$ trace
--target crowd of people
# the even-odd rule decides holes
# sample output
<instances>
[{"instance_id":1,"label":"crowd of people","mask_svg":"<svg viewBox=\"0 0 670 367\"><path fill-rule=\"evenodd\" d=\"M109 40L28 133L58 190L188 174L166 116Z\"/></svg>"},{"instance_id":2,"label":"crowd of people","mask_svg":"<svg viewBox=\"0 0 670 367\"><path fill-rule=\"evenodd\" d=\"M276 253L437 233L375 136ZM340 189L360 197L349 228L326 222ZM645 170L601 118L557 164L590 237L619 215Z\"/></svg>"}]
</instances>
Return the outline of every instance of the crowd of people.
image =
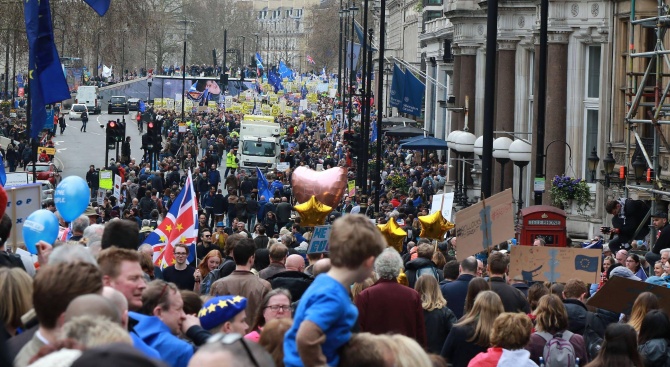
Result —
<instances>
[{"instance_id":1,"label":"crowd of people","mask_svg":"<svg viewBox=\"0 0 670 367\"><path fill-rule=\"evenodd\" d=\"M442 243L421 238L418 217L429 213L432 197L444 186L448 168L442 156L400 149L396 138L383 138L382 185L370 184L368 192L347 194L326 220L332 225L326 254L308 252L312 232L295 212L290 172L297 167L347 167L350 179L356 177L355 158L336 121L326 130L335 102L322 96L314 113L290 114L276 119L283 129L281 161L289 164L288 172L268 172L270 198L259 192L257 171L240 169L236 156L241 115L222 111L189 114L186 132L178 133L178 114L163 110L150 111L150 119L161 122L163 142L156 163L147 148L141 158L135 158L129 148L105 167L123 178L118 198L109 192L97 203L100 171L92 164L86 176L93 202L82 215L69 224L56 212L61 229L56 243L39 243L37 262L4 248L13 222L6 214L0 221L0 318L0 366L86 366L90 365L187 366L543 366L664 366L670 364L670 322L656 294L641 292L626 315L585 305L613 276L665 285L670 279L670 250L659 247L653 275L646 272L644 259L622 241L613 253L604 245L601 282L589 285L577 279L562 283L529 282L509 275L509 243L457 261L458 239L449 235ZM173 243L174 263L157 267L155 249L146 239L161 224L185 185L190 171L198 205L197 244ZM394 218L407 232L401 251L389 247L376 226ZM629 227L634 216L626 201L607 205L615 217L610 234L628 233L618 221L622 216ZM662 237L667 235L667 215L657 214L653 220ZM372 199L362 204L362 193L372 197L377 189L380 195L380 212L375 213ZM49 201L44 208L57 211ZM544 245L540 238L533 245Z\"/></svg>"}]
</instances>

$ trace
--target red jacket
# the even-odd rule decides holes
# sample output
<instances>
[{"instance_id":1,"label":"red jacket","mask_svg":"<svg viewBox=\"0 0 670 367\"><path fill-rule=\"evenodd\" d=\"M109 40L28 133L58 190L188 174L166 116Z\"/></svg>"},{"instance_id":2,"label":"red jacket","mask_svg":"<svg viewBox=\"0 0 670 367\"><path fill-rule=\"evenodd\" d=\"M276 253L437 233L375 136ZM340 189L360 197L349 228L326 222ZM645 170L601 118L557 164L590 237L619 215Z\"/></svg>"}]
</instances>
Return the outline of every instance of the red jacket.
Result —
<instances>
[{"instance_id":1,"label":"red jacket","mask_svg":"<svg viewBox=\"0 0 670 367\"><path fill-rule=\"evenodd\" d=\"M414 339L422 346L426 348L426 333L420 295L414 290L398 283L394 280L381 279L372 286L364 290L356 299L356 305L359 311L359 323L362 331L375 334L398 333Z\"/></svg>"}]
</instances>

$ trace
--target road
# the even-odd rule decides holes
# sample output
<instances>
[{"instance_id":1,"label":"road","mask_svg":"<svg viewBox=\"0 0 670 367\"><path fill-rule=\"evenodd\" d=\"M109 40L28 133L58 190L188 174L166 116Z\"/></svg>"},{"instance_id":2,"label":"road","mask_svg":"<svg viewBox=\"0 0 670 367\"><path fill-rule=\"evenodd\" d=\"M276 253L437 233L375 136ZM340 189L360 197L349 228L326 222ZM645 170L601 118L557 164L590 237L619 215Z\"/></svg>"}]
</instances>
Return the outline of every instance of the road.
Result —
<instances>
[{"instance_id":1,"label":"road","mask_svg":"<svg viewBox=\"0 0 670 367\"><path fill-rule=\"evenodd\" d=\"M109 120L122 119L125 115L126 123L126 135L131 137L131 155L139 163L142 157L141 142L141 137L135 118L136 112L132 111L126 115L117 114L109 115L104 111L99 115L90 115L86 133L80 132L81 124L79 120L70 121L66 119L67 127L63 135L57 134L54 138L55 146L57 150L56 158L63 169L62 177L73 175L79 176L84 178L91 164L99 168L104 166L106 141L105 134L105 126ZM110 158L114 156L114 151L110 149Z\"/></svg>"}]
</instances>

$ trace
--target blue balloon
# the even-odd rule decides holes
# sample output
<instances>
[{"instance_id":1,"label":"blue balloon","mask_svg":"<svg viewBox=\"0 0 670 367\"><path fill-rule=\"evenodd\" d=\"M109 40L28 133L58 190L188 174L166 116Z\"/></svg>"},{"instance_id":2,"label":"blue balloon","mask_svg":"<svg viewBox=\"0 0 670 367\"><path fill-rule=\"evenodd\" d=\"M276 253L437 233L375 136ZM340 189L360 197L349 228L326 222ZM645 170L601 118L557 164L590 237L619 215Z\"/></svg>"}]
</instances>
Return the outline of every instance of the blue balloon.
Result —
<instances>
[{"instance_id":1,"label":"blue balloon","mask_svg":"<svg viewBox=\"0 0 670 367\"><path fill-rule=\"evenodd\" d=\"M88 185L83 178L76 176L69 176L62 180L55 189L54 198L55 205L60 214L66 222L72 222L84 212L88 206L90 201L90 193Z\"/></svg>"},{"instance_id":2,"label":"blue balloon","mask_svg":"<svg viewBox=\"0 0 670 367\"><path fill-rule=\"evenodd\" d=\"M27 250L33 254L38 254L36 244L41 241L51 244L56 240L59 230L59 224L56 215L50 211L45 209L34 211L24 222L22 231Z\"/></svg>"}]
</instances>

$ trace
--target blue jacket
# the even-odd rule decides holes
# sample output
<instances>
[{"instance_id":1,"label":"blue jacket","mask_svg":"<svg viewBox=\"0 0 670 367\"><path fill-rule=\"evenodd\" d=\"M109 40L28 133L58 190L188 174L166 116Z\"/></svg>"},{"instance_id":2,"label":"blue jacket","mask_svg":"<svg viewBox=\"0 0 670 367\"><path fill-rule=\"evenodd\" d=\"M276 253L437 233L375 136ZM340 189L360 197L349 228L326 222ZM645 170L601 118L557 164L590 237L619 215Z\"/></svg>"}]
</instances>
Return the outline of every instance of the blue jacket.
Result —
<instances>
[{"instance_id":1,"label":"blue jacket","mask_svg":"<svg viewBox=\"0 0 670 367\"><path fill-rule=\"evenodd\" d=\"M160 355L162 360L172 367L186 367L194 353L194 349L191 345L175 336L165 324L157 317L144 315L133 312L129 312L129 318L138 322L133 329L133 333L136 333L139 338L150 347L156 350Z\"/></svg>"},{"instance_id":2,"label":"blue jacket","mask_svg":"<svg viewBox=\"0 0 670 367\"><path fill-rule=\"evenodd\" d=\"M440 285L441 292L446 300L447 300L449 309L452 310L457 319L460 319L464 313L465 301L469 284L469 282L476 276L468 274L461 274L457 279L451 282Z\"/></svg>"}]
</instances>

